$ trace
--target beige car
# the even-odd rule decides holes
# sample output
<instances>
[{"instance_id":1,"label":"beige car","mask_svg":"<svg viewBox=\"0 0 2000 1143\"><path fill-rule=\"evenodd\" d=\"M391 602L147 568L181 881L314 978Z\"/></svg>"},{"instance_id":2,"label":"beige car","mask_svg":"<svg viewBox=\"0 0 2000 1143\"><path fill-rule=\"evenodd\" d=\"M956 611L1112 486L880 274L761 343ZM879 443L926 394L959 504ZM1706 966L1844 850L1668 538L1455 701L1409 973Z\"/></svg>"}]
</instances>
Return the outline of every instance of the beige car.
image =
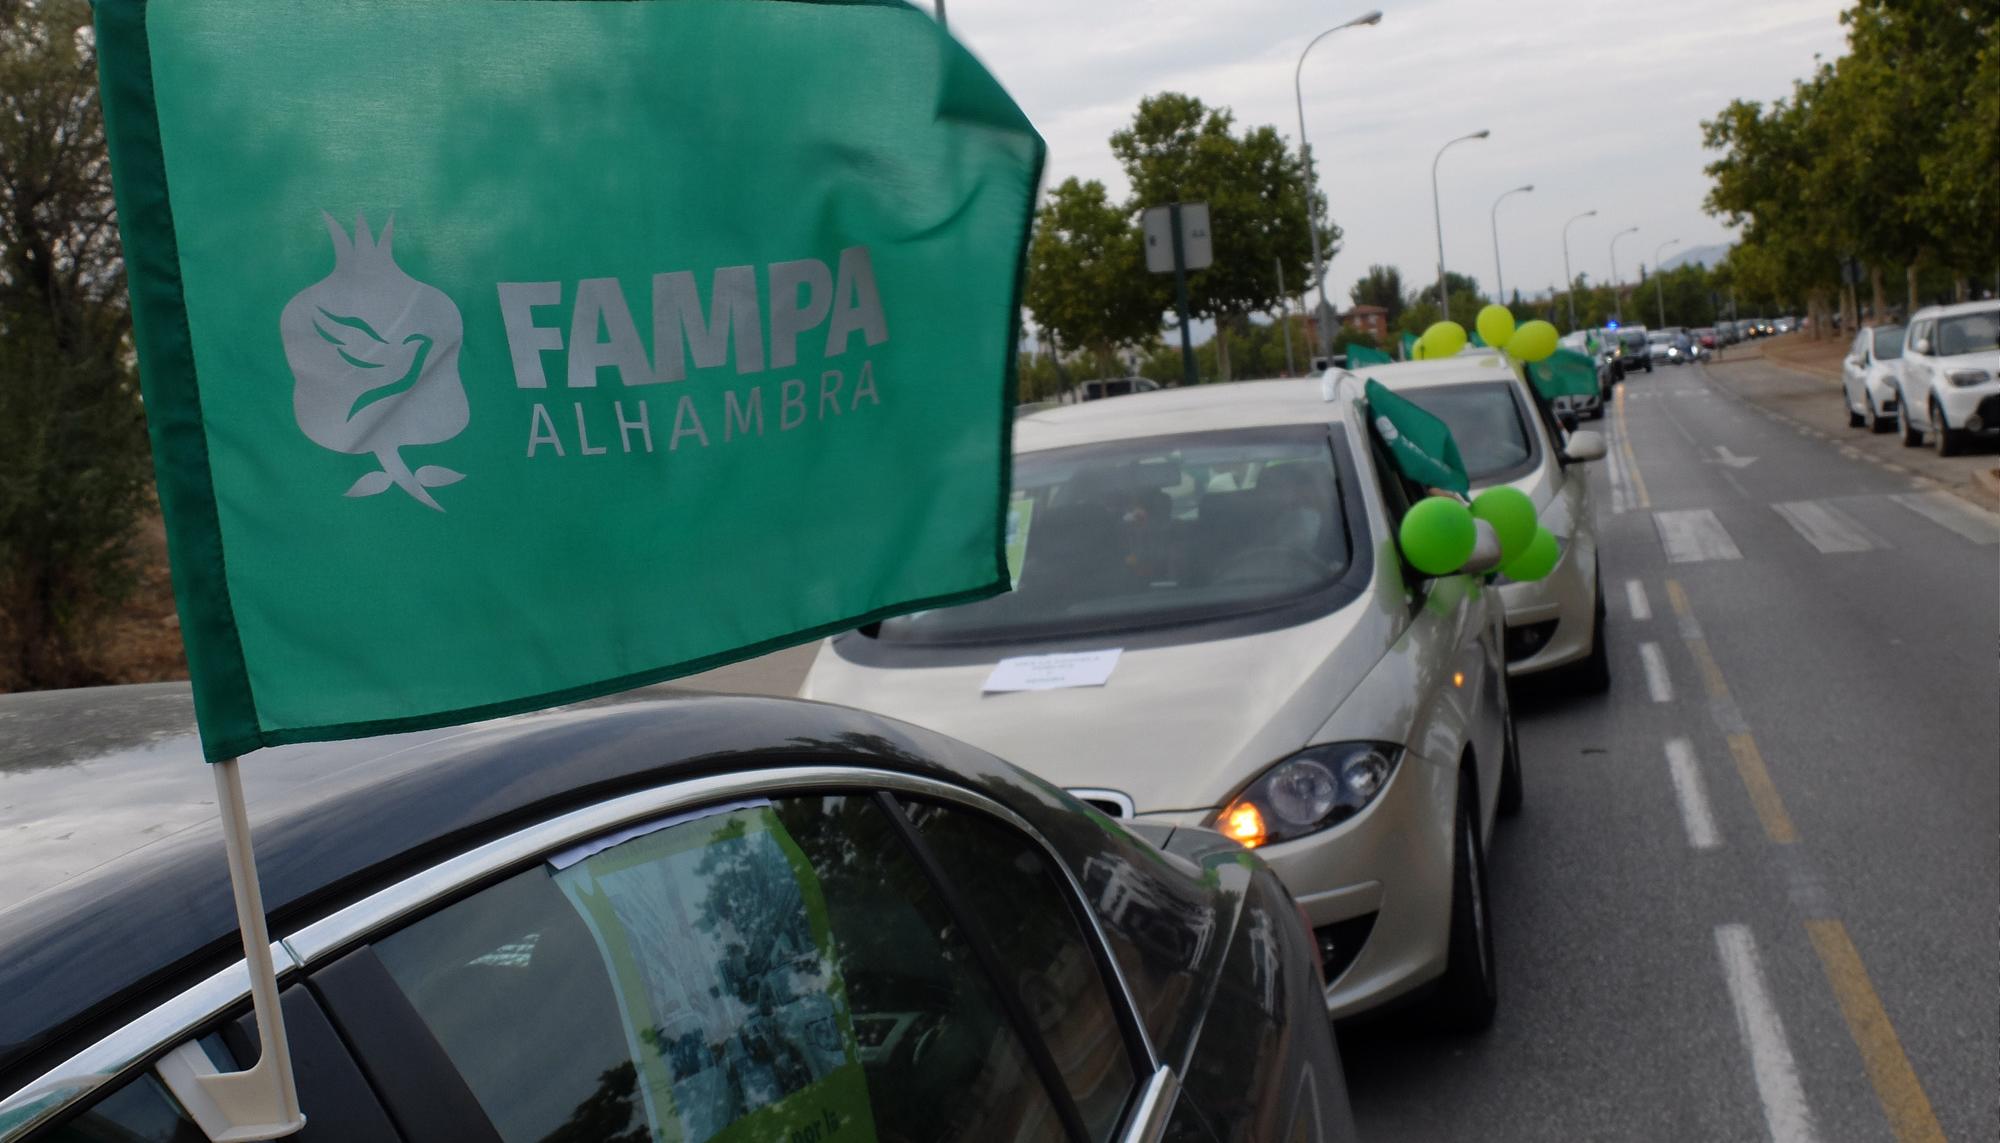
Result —
<instances>
[{"instance_id":1,"label":"beige car","mask_svg":"<svg viewBox=\"0 0 2000 1143\"><path fill-rule=\"evenodd\" d=\"M1552 574L1530 583L1499 582L1506 613L1506 652L1510 676L1521 676L1566 669L1577 688L1599 694L1609 687L1609 659L1603 633L1605 605L1599 572L1594 508L1583 463L1606 455L1604 438L1591 430L1566 431L1507 364L1490 352L1371 369L1368 376L1433 413L1452 427L1475 492L1503 485L1515 487L1534 501L1541 525L1555 535L1562 554Z\"/></svg>"},{"instance_id":2,"label":"beige car","mask_svg":"<svg viewBox=\"0 0 2000 1143\"><path fill-rule=\"evenodd\" d=\"M1343 373L1322 379L1202 386L1037 412L1017 422L1010 542L1016 590L988 601L893 619L823 644L802 695L891 714L1002 754L1114 817L1217 829L1256 849L1284 879L1313 926L1326 964L1328 1013L1344 1017L1433 985L1450 1019L1469 1028L1488 1023L1497 997L1484 863L1496 816L1521 799L1520 765L1507 701L1499 593L1480 580L1498 553L1483 549L1461 573L1426 579L1403 562L1394 538L1402 513L1421 492L1396 473L1367 413L1359 380Z\"/></svg>"}]
</instances>

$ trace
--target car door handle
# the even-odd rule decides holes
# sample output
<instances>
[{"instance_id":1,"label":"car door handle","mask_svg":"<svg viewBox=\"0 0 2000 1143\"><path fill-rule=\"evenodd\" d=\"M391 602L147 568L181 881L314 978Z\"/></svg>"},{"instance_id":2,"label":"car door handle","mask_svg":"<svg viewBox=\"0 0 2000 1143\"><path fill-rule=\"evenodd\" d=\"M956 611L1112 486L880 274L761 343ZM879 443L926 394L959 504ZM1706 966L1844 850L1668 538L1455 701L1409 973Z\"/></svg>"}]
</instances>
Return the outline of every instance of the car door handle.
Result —
<instances>
[{"instance_id":1,"label":"car door handle","mask_svg":"<svg viewBox=\"0 0 2000 1143\"><path fill-rule=\"evenodd\" d=\"M1173 1069L1162 1064L1151 1076L1141 1090L1126 1128L1120 1139L1122 1143L1157 1143L1164 1138L1177 1102L1180 1082Z\"/></svg>"}]
</instances>

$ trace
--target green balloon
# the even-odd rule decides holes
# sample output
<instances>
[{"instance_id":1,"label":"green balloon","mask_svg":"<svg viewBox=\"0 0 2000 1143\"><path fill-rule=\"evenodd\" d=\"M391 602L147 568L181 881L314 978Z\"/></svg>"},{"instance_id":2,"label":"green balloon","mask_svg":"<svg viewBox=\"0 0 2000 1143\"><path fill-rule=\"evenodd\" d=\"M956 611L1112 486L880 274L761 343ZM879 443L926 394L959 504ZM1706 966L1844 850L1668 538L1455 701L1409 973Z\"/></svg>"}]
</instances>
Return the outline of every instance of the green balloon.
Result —
<instances>
[{"instance_id":1,"label":"green balloon","mask_svg":"<svg viewBox=\"0 0 2000 1143\"><path fill-rule=\"evenodd\" d=\"M1503 565L1525 552L1534 538L1538 525L1538 517L1532 498L1511 485L1487 489L1474 498L1470 511L1473 518L1484 520L1492 526L1501 546Z\"/></svg>"},{"instance_id":2,"label":"green balloon","mask_svg":"<svg viewBox=\"0 0 2000 1143\"><path fill-rule=\"evenodd\" d=\"M1555 538L1547 529L1538 527L1526 550L1513 560L1502 564L1500 572L1509 579L1516 582L1532 582L1544 579L1553 571L1560 558L1560 551Z\"/></svg>"},{"instance_id":3,"label":"green balloon","mask_svg":"<svg viewBox=\"0 0 2000 1143\"><path fill-rule=\"evenodd\" d=\"M1507 346L1516 329L1514 318L1506 306L1495 304L1489 304L1481 309L1477 315L1475 325L1480 336L1488 347L1501 349Z\"/></svg>"},{"instance_id":4,"label":"green balloon","mask_svg":"<svg viewBox=\"0 0 2000 1143\"><path fill-rule=\"evenodd\" d=\"M1399 533L1402 551L1411 565L1428 575L1446 575L1456 572L1471 555L1477 541L1477 534L1471 511L1457 500L1443 497L1431 497L1418 502L1405 514Z\"/></svg>"}]
</instances>

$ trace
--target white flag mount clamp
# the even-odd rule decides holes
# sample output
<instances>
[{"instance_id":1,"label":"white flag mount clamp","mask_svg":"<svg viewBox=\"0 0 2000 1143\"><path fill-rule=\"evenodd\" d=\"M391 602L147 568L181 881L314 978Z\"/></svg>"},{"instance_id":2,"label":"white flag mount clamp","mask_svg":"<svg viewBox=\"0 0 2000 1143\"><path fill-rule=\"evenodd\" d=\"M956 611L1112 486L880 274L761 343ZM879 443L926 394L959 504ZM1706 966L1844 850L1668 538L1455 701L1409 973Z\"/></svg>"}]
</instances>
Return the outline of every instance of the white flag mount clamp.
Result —
<instances>
[{"instance_id":1,"label":"white flag mount clamp","mask_svg":"<svg viewBox=\"0 0 2000 1143\"><path fill-rule=\"evenodd\" d=\"M159 1061L156 1069L163 1082L213 1143L276 1139L293 1134L304 1127L282 1012L237 759L228 757L213 764L232 889L249 978L261 1054L255 1065L237 1072L220 1072L197 1041L189 1041Z\"/></svg>"}]
</instances>

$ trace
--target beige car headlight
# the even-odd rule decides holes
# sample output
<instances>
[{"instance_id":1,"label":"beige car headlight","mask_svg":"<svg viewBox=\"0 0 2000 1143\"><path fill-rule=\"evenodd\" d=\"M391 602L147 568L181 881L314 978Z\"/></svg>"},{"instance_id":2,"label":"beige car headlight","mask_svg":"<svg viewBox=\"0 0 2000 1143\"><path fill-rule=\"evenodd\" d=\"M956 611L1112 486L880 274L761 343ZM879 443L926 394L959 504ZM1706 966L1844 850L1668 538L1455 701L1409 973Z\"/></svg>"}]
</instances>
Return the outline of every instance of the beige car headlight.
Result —
<instances>
[{"instance_id":1,"label":"beige car headlight","mask_svg":"<svg viewBox=\"0 0 2000 1143\"><path fill-rule=\"evenodd\" d=\"M1338 825L1359 813L1375 800L1386 787L1404 751L1401 745L1363 741L1310 746L1267 770L1233 799L1213 823L1215 828L1248 848L1295 839Z\"/></svg>"}]
</instances>

